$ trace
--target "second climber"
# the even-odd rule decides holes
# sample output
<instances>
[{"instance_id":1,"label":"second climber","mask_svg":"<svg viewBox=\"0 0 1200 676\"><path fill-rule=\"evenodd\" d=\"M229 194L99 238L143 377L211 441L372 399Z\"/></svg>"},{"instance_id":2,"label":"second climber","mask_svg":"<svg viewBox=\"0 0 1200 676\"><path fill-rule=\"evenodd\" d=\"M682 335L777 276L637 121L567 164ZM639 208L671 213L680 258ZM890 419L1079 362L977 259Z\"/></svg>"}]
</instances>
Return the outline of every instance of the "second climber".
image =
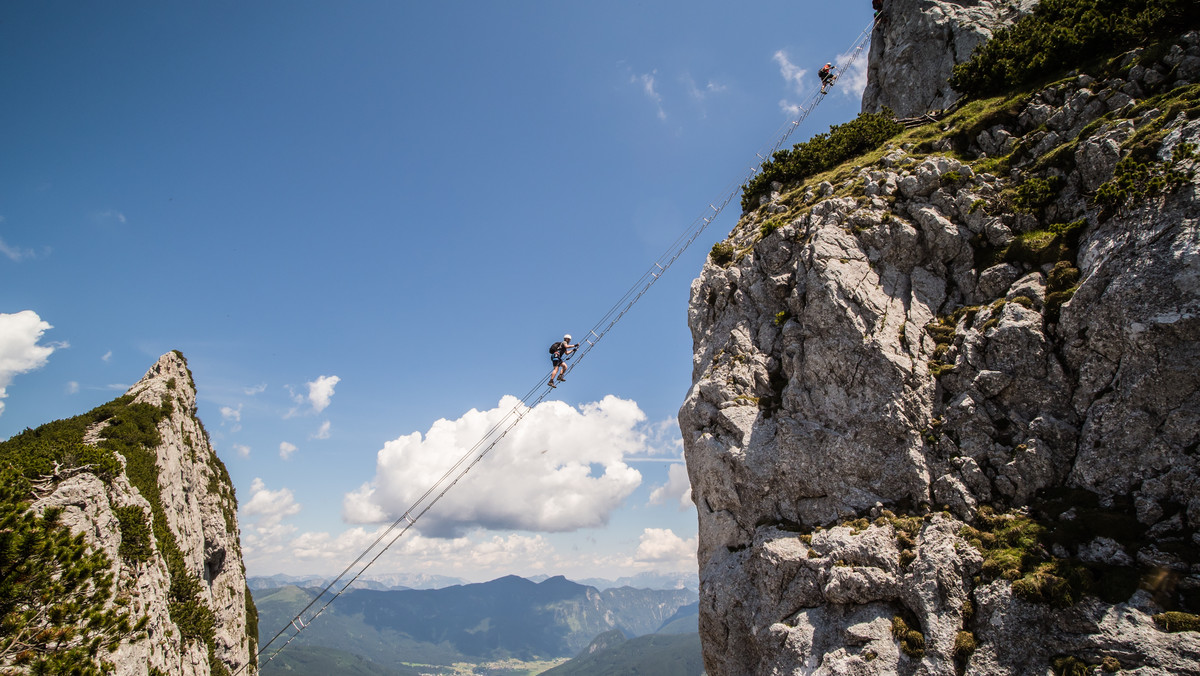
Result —
<instances>
[{"instance_id":1,"label":"second climber","mask_svg":"<svg viewBox=\"0 0 1200 676\"><path fill-rule=\"evenodd\" d=\"M552 344L549 349L550 356L553 367L548 385L551 387L556 387L556 377L559 382L565 381L565 373L567 369L565 362L575 351L580 346L577 344L571 344L571 334L564 334L563 340Z\"/></svg>"},{"instance_id":2,"label":"second climber","mask_svg":"<svg viewBox=\"0 0 1200 676\"><path fill-rule=\"evenodd\" d=\"M822 84L821 89L822 94L826 93L828 87L833 84L837 77L835 72L836 68L832 64L827 62L818 72Z\"/></svg>"}]
</instances>

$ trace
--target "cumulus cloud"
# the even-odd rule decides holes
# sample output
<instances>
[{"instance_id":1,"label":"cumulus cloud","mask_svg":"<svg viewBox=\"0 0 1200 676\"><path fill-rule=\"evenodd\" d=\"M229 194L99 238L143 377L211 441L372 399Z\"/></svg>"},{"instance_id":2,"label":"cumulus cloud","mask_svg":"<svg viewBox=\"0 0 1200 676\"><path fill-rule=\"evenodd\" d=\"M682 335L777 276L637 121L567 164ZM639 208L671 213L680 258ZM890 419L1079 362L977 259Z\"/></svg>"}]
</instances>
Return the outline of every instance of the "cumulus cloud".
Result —
<instances>
[{"instance_id":1,"label":"cumulus cloud","mask_svg":"<svg viewBox=\"0 0 1200 676\"><path fill-rule=\"evenodd\" d=\"M411 531L389 548L389 555L404 562L404 570L420 570L443 574L456 574L503 570L528 572L540 569L548 570L544 564L557 559L554 549L544 536L513 533L481 538L480 533L452 538L430 538ZM374 545L381 547L389 543L399 533L381 528L369 530L356 526L335 536L322 532L302 533L289 543L291 554L298 560L321 564L334 564L353 559Z\"/></svg>"},{"instance_id":2,"label":"cumulus cloud","mask_svg":"<svg viewBox=\"0 0 1200 676\"><path fill-rule=\"evenodd\" d=\"M606 525L610 514L640 485L643 476L626 463L626 456L646 452L645 416L636 403L611 396L576 409L561 401L546 402L527 410L516 397L505 396L496 408L485 411L471 410L456 420L437 420L424 436L419 431L388 442L378 453L375 479L343 497L343 517L350 523L370 523L396 519L410 506L497 425L504 428L517 414L524 414L522 423L501 439L491 452L418 523L424 534L439 537L456 536L472 528L559 532Z\"/></svg>"},{"instance_id":3,"label":"cumulus cloud","mask_svg":"<svg viewBox=\"0 0 1200 676\"><path fill-rule=\"evenodd\" d=\"M865 56L861 56L844 71L839 76L835 87L841 95L852 100L860 100L867 85L868 76L867 69L868 62ZM839 55L836 63L843 64L849 60L850 52Z\"/></svg>"},{"instance_id":4,"label":"cumulus cloud","mask_svg":"<svg viewBox=\"0 0 1200 676\"><path fill-rule=\"evenodd\" d=\"M334 388L341 379L337 376L320 376L317 380L307 383L308 389L308 399L312 406L314 412L319 413L329 406L332 397L334 393Z\"/></svg>"},{"instance_id":5,"label":"cumulus cloud","mask_svg":"<svg viewBox=\"0 0 1200 676\"><path fill-rule=\"evenodd\" d=\"M297 446L285 441L280 443L279 448L279 454L282 459L289 460L292 454L297 450Z\"/></svg>"},{"instance_id":6,"label":"cumulus cloud","mask_svg":"<svg viewBox=\"0 0 1200 676\"><path fill-rule=\"evenodd\" d=\"M677 503L680 510L685 510L694 506L691 499L691 487L686 467L683 463L671 464L668 470L668 479L667 483L654 489L649 496L649 503L654 505L672 502Z\"/></svg>"},{"instance_id":7,"label":"cumulus cloud","mask_svg":"<svg viewBox=\"0 0 1200 676\"><path fill-rule=\"evenodd\" d=\"M529 577L540 574L565 575L572 579L630 576L647 572L696 574L696 537L686 540L665 529L645 529L638 544L621 549L583 547L555 545L555 536L514 532L498 533L477 529L453 538L429 537L414 530L353 527L336 534L324 532L300 532L285 521L257 521L243 510L242 534L247 570L255 576L284 572L292 574L332 574L344 570L346 563L366 553L373 557L388 549L368 571L368 578L393 573L452 575L479 582L509 573Z\"/></svg>"},{"instance_id":8,"label":"cumulus cloud","mask_svg":"<svg viewBox=\"0 0 1200 676\"><path fill-rule=\"evenodd\" d=\"M6 390L15 376L42 368L47 362L48 358L56 349L67 347L66 343L43 345L38 344L45 331L54 327L41 319L34 311L26 310L11 314L0 313L0 400L8 396ZM4 409L4 402L0 401L0 415Z\"/></svg>"},{"instance_id":9,"label":"cumulus cloud","mask_svg":"<svg viewBox=\"0 0 1200 676\"><path fill-rule=\"evenodd\" d=\"M232 445L234 450L242 457L249 457L251 450L251 448L245 445L236 443Z\"/></svg>"},{"instance_id":10,"label":"cumulus cloud","mask_svg":"<svg viewBox=\"0 0 1200 676\"><path fill-rule=\"evenodd\" d=\"M254 518L255 523L261 526L271 527L277 525L286 517L295 515L300 512L301 506L295 502L292 492L288 489L284 488L274 491L268 490L262 479L256 477L252 482L250 499L242 507L243 514Z\"/></svg>"},{"instance_id":11,"label":"cumulus cloud","mask_svg":"<svg viewBox=\"0 0 1200 676\"><path fill-rule=\"evenodd\" d=\"M684 540L669 529L645 528L634 557L640 562L658 564L678 570L691 569L697 565L696 555L698 542L696 538Z\"/></svg>"},{"instance_id":12,"label":"cumulus cloud","mask_svg":"<svg viewBox=\"0 0 1200 676\"><path fill-rule=\"evenodd\" d=\"M327 376L321 375L314 381L306 382L307 392L304 396L293 393L293 399L301 406L307 405L311 408L304 413L316 414L321 412L330 405L335 386L340 382L340 376ZM292 417L300 414L302 410L298 407L290 410L285 417Z\"/></svg>"},{"instance_id":13,"label":"cumulus cloud","mask_svg":"<svg viewBox=\"0 0 1200 676\"><path fill-rule=\"evenodd\" d=\"M298 529L292 524L279 523L272 526L257 526L253 524L243 524L241 531L241 539L243 547L243 556L245 561L258 560L265 564L271 564L277 562L283 553L289 551L290 544Z\"/></svg>"},{"instance_id":14,"label":"cumulus cloud","mask_svg":"<svg viewBox=\"0 0 1200 676\"><path fill-rule=\"evenodd\" d=\"M76 394L80 391L80 384L76 381L68 381L68 382L65 388L66 393L71 395Z\"/></svg>"},{"instance_id":15,"label":"cumulus cloud","mask_svg":"<svg viewBox=\"0 0 1200 676\"><path fill-rule=\"evenodd\" d=\"M647 441L647 449L649 454L653 456L672 456L682 458L683 442L678 422L675 418L668 418L656 423L646 425Z\"/></svg>"},{"instance_id":16,"label":"cumulus cloud","mask_svg":"<svg viewBox=\"0 0 1200 676\"><path fill-rule=\"evenodd\" d=\"M241 505L241 536L244 557L247 561L254 559L267 562L280 559L280 555L288 551L298 529L294 525L283 522L285 518L298 514L302 507L295 502L292 492L285 488L273 491L268 489L260 478L255 478L252 483L250 499Z\"/></svg>"}]
</instances>

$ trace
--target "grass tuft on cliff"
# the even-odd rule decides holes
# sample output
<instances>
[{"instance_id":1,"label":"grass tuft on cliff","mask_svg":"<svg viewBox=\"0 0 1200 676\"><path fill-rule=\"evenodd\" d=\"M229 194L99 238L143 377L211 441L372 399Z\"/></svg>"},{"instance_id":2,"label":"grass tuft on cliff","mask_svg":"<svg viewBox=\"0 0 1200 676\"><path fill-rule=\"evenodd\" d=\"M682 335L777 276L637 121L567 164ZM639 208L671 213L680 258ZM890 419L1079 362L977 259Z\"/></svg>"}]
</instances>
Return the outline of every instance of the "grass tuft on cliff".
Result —
<instances>
[{"instance_id":1,"label":"grass tuft on cliff","mask_svg":"<svg viewBox=\"0 0 1200 676\"><path fill-rule=\"evenodd\" d=\"M863 113L851 122L831 126L828 134L817 134L805 142L796 144L790 149L782 149L774 153L771 159L763 163L761 171L744 186L741 204L743 212L751 211L756 205L758 198L769 193L772 182L797 183L817 174L833 168L853 158L875 149L904 130L903 126L893 120L893 111L885 109L879 113Z\"/></svg>"}]
</instances>

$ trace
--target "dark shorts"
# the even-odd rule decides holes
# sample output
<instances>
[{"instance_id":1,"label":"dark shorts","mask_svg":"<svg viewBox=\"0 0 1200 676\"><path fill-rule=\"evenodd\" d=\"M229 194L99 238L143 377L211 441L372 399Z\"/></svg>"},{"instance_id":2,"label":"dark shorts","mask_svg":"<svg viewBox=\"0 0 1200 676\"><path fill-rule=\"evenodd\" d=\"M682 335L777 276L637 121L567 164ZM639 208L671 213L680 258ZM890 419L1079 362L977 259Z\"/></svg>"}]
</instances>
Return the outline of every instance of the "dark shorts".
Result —
<instances>
[{"instance_id":1,"label":"dark shorts","mask_svg":"<svg viewBox=\"0 0 1200 676\"><path fill-rule=\"evenodd\" d=\"M557 355L551 355L550 358L553 366L557 366L562 364L563 360L561 356Z\"/></svg>"}]
</instances>

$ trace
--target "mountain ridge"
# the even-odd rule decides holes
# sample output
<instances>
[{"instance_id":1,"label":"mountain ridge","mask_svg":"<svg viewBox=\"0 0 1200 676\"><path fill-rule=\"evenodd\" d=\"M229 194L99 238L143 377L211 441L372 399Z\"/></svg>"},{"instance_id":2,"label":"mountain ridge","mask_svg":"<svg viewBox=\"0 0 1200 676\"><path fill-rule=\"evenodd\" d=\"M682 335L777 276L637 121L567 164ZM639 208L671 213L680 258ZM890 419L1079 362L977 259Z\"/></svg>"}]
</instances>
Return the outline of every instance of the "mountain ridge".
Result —
<instances>
[{"instance_id":1,"label":"mountain ridge","mask_svg":"<svg viewBox=\"0 0 1200 676\"><path fill-rule=\"evenodd\" d=\"M297 645L335 648L381 664L404 662L447 666L456 662L480 662L512 658L528 661L572 657L603 631L618 631L631 637L652 633L698 597L691 590L635 590L628 588L601 591L557 576L538 582L511 575L484 582L432 590L404 590L382 591L356 589L349 591L297 639ZM283 624L321 590L283 587L258 596L257 600L264 628Z\"/></svg>"},{"instance_id":2,"label":"mountain ridge","mask_svg":"<svg viewBox=\"0 0 1200 676\"><path fill-rule=\"evenodd\" d=\"M27 430L0 444L0 459L31 482L34 488L22 499L31 500L31 514L40 514L73 533L104 559L104 566L87 572L100 587L112 584L106 607L120 609L139 629L124 633L108 654L93 652L72 661L75 669L111 669L114 674L177 674L205 676L230 673L255 664L255 608L245 582L236 514L237 504L233 485L195 412L196 388L182 353L165 353L126 394L85 414ZM42 635L88 635L90 625L84 620L72 626L53 626L55 615L37 621L37 610L21 618L22 607L4 603L3 627L19 626L30 619L47 624ZM21 653L4 652L0 666L23 665ZM43 659L52 659L72 643L45 645ZM5 590L12 589L13 580L6 579Z\"/></svg>"}]
</instances>

